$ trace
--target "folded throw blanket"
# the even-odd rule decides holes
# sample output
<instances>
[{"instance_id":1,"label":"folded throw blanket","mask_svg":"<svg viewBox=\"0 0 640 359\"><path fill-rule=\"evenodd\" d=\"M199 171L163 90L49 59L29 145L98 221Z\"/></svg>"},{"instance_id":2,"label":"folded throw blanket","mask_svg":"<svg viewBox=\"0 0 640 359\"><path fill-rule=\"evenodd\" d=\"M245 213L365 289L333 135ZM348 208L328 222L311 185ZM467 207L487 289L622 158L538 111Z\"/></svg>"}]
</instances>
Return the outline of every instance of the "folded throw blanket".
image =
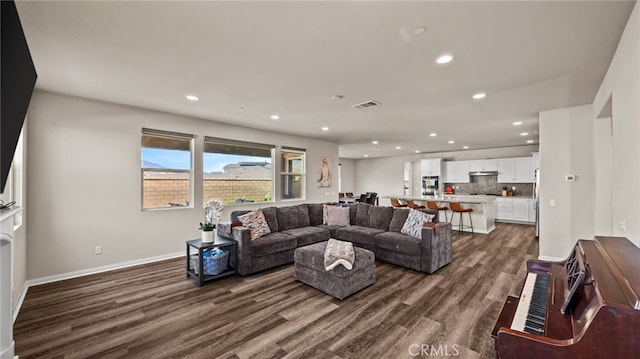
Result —
<instances>
[{"instance_id":1,"label":"folded throw blanket","mask_svg":"<svg viewBox=\"0 0 640 359\"><path fill-rule=\"evenodd\" d=\"M328 271L332 270L338 265L343 265L347 270L351 270L353 268L353 264L355 260L355 254L352 242L341 241L331 238L328 241L325 251L324 258L324 262L325 270Z\"/></svg>"}]
</instances>

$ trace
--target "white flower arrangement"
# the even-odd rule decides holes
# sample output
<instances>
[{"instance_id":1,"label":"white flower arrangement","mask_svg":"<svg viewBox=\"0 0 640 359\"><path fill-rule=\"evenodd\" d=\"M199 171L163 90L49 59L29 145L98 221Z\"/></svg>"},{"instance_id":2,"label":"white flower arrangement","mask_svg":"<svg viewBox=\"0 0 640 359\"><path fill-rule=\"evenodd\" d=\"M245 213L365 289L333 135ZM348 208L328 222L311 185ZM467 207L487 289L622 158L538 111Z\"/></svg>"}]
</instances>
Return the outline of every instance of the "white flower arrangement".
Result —
<instances>
[{"instance_id":1,"label":"white flower arrangement","mask_svg":"<svg viewBox=\"0 0 640 359\"><path fill-rule=\"evenodd\" d=\"M219 221L221 219L223 207L224 207L222 202L214 199L209 202L204 204L203 208L205 209L205 219L204 223L200 223L200 229L204 231L212 231L216 228L216 224L212 223L215 221Z\"/></svg>"}]
</instances>

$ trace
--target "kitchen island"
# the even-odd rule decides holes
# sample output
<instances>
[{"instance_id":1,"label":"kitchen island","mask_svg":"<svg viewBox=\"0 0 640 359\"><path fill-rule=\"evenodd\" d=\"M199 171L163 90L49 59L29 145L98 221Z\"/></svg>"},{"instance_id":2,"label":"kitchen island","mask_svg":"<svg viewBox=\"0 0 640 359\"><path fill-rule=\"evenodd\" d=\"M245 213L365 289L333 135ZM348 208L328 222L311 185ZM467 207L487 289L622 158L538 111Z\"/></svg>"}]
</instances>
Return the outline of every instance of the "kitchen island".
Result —
<instances>
[{"instance_id":1,"label":"kitchen island","mask_svg":"<svg viewBox=\"0 0 640 359\"><path fill-rule=\"evenodd\" d=\"M487 234L495 229L496 207L496 196L470 195L443 195L441 196L382 196L383 199L397 198L403 201L409 199L426 207L426 201L435 201L441 206L445 206L449 207L449 202L456 202L461 203L464 208L472 208L471 217L473 224L474 232L478 233ZM458 213L453 219L452 217L454 213L448 209L447 216L452 224L452 229L457 230L460 217ZM465 213L463 218L464 220L464 225L469 225L469 215ZM439 220L444 221L444 215L441 211ZM470 227L463 230L470 232Z\"/></svg>"}]
</instances>

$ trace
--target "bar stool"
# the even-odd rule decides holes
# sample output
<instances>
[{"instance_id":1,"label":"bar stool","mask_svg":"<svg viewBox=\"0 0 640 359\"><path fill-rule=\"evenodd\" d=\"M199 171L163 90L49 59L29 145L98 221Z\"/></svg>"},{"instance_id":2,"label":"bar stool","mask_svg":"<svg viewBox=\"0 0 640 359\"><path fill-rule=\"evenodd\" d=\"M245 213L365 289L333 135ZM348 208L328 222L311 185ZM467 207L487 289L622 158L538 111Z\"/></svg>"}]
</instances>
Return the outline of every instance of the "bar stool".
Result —
<instances>
[{"instance_id":1,"label":"bar stool","mask_svg":"<svg viewBox=\"0 0 640 359\"><path fill-rule=\"evenodd\" d=\"M427 207L432 210L443 211L445 211L445 221L447 221L448 223L447 212L450 209L446 206L444 206L440 207L436 201L427 201Z\"/></svg>"},{"instance_id":2,"label":"bar stool","mask_svg":"<svg viewBox=\"0 0 640 359\"><path fill-rule=\"evenodd\" d=\"M413 200L408 199L406 202L409 207L413 209L423 209L426 207L421 205L416 204Z\"/></svg>"},{"instance_id":3,"label":"bar stool","mask_svg":"<svg viewBox=\"0 0 640 359\"><path fill-rule=\"evenodd\" d=\"M393 207L400 208L408 207L408 205L406 204L401 203L399 199L397 198L391 198L391 204Z\"/></svg>"},{"instance_id":4,"label":"bar stool","mask_svg":"<svg viewBox=\"0 0 640 359\"><path fill-rule=\"evenodd\" d=\"M462 232L464 228L471 228L472 234L473 237L474 233L472 221L471 216L471 212L473 212L473 209L469 208L464 208L457 202L450 202L450 207L453 213L452 216L452 221L455 214L456 213L460 213L460 218L458 226L459 228L459 232ZM470 226L467 226L463 225L463 213L467 212L469 215Z\"/></svg>"}]
</instances>

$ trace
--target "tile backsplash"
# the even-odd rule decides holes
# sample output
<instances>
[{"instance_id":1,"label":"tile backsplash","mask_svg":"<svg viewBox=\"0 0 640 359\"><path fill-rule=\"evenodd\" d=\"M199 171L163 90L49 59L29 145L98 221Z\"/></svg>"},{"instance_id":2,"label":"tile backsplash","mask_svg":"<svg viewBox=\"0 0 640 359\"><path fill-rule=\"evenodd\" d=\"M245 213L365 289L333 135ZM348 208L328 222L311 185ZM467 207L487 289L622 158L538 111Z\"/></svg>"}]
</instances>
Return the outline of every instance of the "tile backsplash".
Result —
<instances>
[{"instance_id":1,"label":"tile backsplash","mask_svg":"<svg viewBox=\"0 0 640 359\"><path fill-rule=\"evenodd\" d=\"M497 176L470 176L471 183L445 183L444 187L449 186L458 187L458 189L454 189L454 194L496 194L500 195L503 187L507 187L508 191L515 187L514 196L525 197L532 197L534 185L530 183L497 183Z\"/></svg>"}]
</instances>

